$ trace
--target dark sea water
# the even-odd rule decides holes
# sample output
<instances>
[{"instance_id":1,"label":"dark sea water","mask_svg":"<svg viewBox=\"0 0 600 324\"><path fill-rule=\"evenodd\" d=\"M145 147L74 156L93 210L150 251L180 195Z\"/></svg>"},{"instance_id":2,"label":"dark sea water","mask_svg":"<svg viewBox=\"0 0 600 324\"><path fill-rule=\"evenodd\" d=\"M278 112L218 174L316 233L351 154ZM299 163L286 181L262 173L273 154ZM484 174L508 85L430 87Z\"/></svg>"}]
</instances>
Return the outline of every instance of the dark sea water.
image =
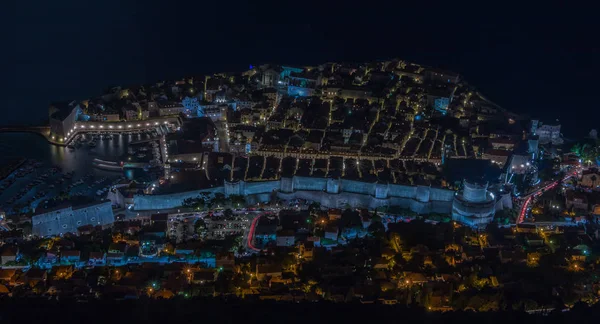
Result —
<instances>
[{"instance_id":1,"label":"dark sea water","mask_svg":"<svg viewBox=\"0 0 600 324\"><path fill-rule=\"evenodd\" d=\"M73 151L65 147L50 144L42 137L36 134L30 133L0 133L0 163L5 163L13 159L22 157L36 160L43 163L46 167L55 166L61 167L64 173L74 171L76 177L91 173L100 176L107 176L111 177L125 175L118 172L113 172L105 171L93 168L92 163L95 158L110 161L121 161L127 152L127 147L129 142L148 138L147 135L140 134L130 135L114 136L112 140L98 140L96 148L90 148L85 145Z\"/></svg>"},{"instance_id":2,"label":"dark sea water","mask_svg":"<svg viewBox=\"0 0 600 324\"><path fill-rule=\"evenodd\" d=\"M93 160L97 158L102 160L118 162L126 159L128 144L133 141L147 139L149 135L115 135L112 140L97 140L97 147L91 148L85 145L74 150L64 147L50 144L41 136L31 133L0 133L0 164L19 158L26 158L43 164L42 166L23 176L19 177L14 173L1 183L6 184L9 180L17 180L6 189L0 192L0 207L9 213L26 212L33 210L41 203L50 198L60 195L61 191L65 191L72 195L82 195L88 198L99 199L103 196L101 190L123 177L133 180L145 176L146 172L141 169L130 169L114 172L102 170L93 167ZM44 175L50 175L43 182L30 189L26 187ZM54 173L50 172L52 167L59 167L62 172ZM64 177L67 173L74 172L71 178ZM82 184L73 184L80 180L85 182Z\"/></svg>"}]
</instances>

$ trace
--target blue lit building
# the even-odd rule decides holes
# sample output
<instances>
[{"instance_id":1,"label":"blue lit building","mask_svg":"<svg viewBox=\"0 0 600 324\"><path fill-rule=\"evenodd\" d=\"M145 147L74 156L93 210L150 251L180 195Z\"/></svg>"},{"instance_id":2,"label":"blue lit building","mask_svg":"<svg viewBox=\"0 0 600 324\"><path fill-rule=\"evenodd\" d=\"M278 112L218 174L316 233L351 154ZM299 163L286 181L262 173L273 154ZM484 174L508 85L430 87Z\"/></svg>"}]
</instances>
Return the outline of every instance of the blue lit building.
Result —
<instances>
[{"instance_id":1,"label":"blue lit building","mask_svg":"<svg viewBox=\"0 0 600 324\"><path fill-rule=\"evenodd\" d=\"M182 104L184 108L184 113L189 117L204 117L204 111L201 106L199 99L196 97L190 97L186 96L182 101Z\"/></svg>"},{"instance_id":2,"label":"blue lit building","mask_svg":"<svg viewBox=\"0 0 600 324\"><path fill-rule=\"evenodd\" d=\"M312 96L314 93L315 89L313 89L302 87L292 86L288 86L288 95L291 96L305 97Z\"/></svg>"},{"instance_id":3,"label":"blue lit building","mask_svg":"<svg viewBox=\"0 0 600 324\"><path fill-rule=\"evenodd\" d=\"M308 71L299 73L295 72L291 72L287 78L287 82L288 90L287 92L289 96L298 96L302 97L309 96L313 96L315 92L316 88L320 83L320 76L319 76Z\"/></svg>"},{"instance_id":4,"label":"blue lit building","mask_svg":"<svg viewBox=\"0 0 600 324\"><path fill-rule=\"evenodd\" d=\"M454 90L454 88L446 87L435 87L437 88L430 89L427 94L427 106L433 108L434 112L439 114L446 115L449 105L452 101Z\"/></svg>"},{"instance_id":5,"label":"blue lit building","mask_svg":"<svg viewBox=\"0 0 600 324\"><path fill-rule=\"evenodd\" d=\"M287 66L282 66L282 71L280 74L280 78L283 79L290 76L292 72L293 73L302 73L304 69L300 68L296 68Z\"/></svg>"},{"instance_id":6,"label":"blue lit building","mask_svg":"<svg viewBox=\"0 0 600 324\"><path fill-rule=\"evenodd\" d=\"M448 112L447 111L450 101L450 99L445 97L440 97L442 98L436 98L434 101L434 109L444 115Z\"/></svg>"}]
</instances>

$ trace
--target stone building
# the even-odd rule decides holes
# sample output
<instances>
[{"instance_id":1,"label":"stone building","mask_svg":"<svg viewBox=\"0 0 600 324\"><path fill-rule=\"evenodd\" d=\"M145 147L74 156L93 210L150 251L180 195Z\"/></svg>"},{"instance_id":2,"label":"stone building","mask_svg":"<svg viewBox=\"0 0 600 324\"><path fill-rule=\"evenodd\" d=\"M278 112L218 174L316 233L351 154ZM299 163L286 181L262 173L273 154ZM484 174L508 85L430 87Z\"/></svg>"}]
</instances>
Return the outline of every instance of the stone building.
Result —
<instances>
[{"instance_id":1,"label":"stone building","mask_svg":"<svg viewBox=\"0 0 600 324\"><path fill-rule=\"evenodd\" d=\"M81 206L64 206L53 209L47 210L37 214L32 217L32 234L40 237L60 235L67 233L77 233L78 228L85 225L99 226L105 226L114 222L114 217L110 200Z\"/></svg>"},{"instance_id":2,"label":"stone building","mask_svg":"<svg viewBox=\"0 0 600 324\"><path fill-rule=\"evenodd\" d=\"M493 194L488 191L488 183L480 184L464 180L463 184L463 189L455 194L452 207L452 216L453 220L472 226L482 227L491 222L495 213L495 198Z\"/></svg>"}]
</instances>

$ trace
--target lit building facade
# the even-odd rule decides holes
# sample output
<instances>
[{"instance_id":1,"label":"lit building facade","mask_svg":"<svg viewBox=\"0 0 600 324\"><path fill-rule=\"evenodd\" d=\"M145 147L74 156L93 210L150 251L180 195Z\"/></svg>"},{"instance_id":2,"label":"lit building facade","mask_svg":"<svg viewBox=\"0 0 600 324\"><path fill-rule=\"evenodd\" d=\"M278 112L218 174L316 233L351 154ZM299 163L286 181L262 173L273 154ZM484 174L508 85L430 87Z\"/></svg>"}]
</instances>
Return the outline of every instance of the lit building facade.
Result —
<instances>
[{"instance_id":1,"label":"lit building facade","mask_svg":"<svg viewBox=\"0 0 600 324\"><path fill-rule=\"evenodd\" d=\"M562 144L563 142L560 131L561 131L561 125L550 125L544 124L546 125L539 126L536 131L535 135L539 136L539 142L543 144L547 143L551 143L555 145Z\"/></svg>"},{"instance_id":2,"label":"lit building facade","mask_svg":"<svg viewBox=\"0 0 600 324\"><path fill-rule=\"evenodd\" d=\"M49 111L50 123L50 135L52 139L61 142L66 141L68 136L73 128L78 118L78 116L82 114L82 110L79 104L76 104L74 101L67 104L56 104L51 106Z\"/></svg>"}]
</instances>

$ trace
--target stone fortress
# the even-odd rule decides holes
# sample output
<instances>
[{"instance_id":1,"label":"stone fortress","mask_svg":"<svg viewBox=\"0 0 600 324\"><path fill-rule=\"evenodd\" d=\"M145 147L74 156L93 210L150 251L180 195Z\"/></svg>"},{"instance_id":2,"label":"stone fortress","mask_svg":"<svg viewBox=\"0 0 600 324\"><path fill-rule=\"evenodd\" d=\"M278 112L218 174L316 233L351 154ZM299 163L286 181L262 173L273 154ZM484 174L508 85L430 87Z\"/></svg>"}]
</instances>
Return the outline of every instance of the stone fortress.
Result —
<instances>
[{"instance_id":1,"label":"stone fortress","mask_svg":"<svg viewBox=\"0 0 600 324\"><path fill-rule=\"evenodd\" d=\"M488 191L488 182L481 184L464 180L463 183L463 189L457 192L454 197L452 207L452 216L453 220L472 226L480 227L491 222L494 216L496 208L496 200L494 194Z\"/></svg>"},{"instance_id":2,"label":"stone fortress","mask_svg":"<svg viewBox=\"0 0 600 324\"><path fill-rule=\"evenodd\" d=\"M162 195L134 195L134 210L172 209L182 205L183 200L196 197L201 193L221 193L226 196L235 195L243 195L249 203L264 202L270 200L273 194L283 200L302 199L318 202L325 208L344 208L348 207L373 209L385 206L393 206L408 209L419 214L436 213L452 214L454 219L469 225L490 222L493 218L495 210L510 207L510 196L506 195L494 200L494 195L487 191L487 186L477 191L469 182L466 193L458 194L452 190L436 188L425 186L414 186L378 183L372 183L341 179L304 177L296 176L291 178L284 177L274 181L250 182L241 181L233 182L225 181L224 186L172 194Z\"/></svg>"}]
</instances>

